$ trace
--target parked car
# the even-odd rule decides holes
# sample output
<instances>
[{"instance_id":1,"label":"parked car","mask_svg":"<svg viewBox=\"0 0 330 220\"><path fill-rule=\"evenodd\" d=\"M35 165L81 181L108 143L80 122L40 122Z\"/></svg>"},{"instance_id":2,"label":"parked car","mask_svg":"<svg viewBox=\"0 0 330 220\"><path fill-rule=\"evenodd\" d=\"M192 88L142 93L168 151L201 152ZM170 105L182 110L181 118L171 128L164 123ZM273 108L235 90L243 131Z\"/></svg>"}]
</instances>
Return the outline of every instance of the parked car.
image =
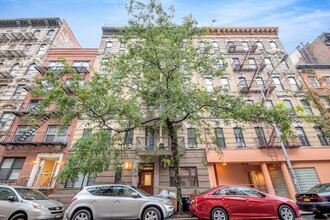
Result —
<instances>
[{"instance_id":1,"label":"parked car","mask_svg":"<svg viewBox=\"0 0 330 220\"><path fill-rule=\"evenodd\" d=\"M240 219L272 219L291 220L300 217L299 210L296 204L290 199L277 196L273 196L256 190L252 188L241 186L234 186L228 185L226 186L221 186L213 188L192 197L190 201L189 210L199 218L217 220Z\"/></svg>"},{"instance_id":2,"label":"parked car","mask_svg":"<svg viewBox=\"0 0 330 220\"><path fill-rule=\"evenodd\" d=\"M305 211L313 212L315 214L321 215L326 213L330 213L330 183L325 183L323 184L318 184L316 185L306 192L297 194L296 195L297 204L300 210Z\"/></svg>"},{"instance_id":3,"label":"parked car","mask_svg":"<svg viewBox=\"0 0 330 220\"><path fill-rule=\"evenodd\" d=\"M65 215L68 220L81 220L104 219L108 218L115 219L137 219L148 220L146 219L160 220L168 218L173 214L174 208L170 200L162 196L152 196L137 187L117 184L112 184L108 185L87 186L74 197L67 210Z\"/></svg>"},{"instance_id":4,"label":"parked car","mask_svg":"<svg viewBox=\"0 0 330 220\"><path fill-rule=\"evenodd\" d=\"M37 190L30 188L20 186L16 186L0 185L0 219L7 220L17 220L40 219L56 219L61 220L64 216L64 209L62 204L54 200L48 199L44 194Z\"/></svg>"}]
</instances>

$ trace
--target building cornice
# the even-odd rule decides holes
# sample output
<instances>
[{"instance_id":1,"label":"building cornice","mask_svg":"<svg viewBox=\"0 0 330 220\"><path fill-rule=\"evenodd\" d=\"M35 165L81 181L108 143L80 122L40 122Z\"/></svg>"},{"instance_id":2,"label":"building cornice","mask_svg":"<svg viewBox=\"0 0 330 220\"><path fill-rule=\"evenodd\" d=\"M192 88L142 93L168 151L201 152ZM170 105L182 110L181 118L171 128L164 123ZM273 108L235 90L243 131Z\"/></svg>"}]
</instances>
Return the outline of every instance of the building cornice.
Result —
<instances>
[{"instance_id":1,"label":"building cornice","mask_svg":"<svg viewBox=\"0 0 330 220\"><path fill-rule=\"evenodd\" d=\"M57 27L61 26L62 22L59 17L51 17L47 18L20 18L4 19L0 19L0 28L13 27Z\"/></svg>"},{"instance_id":2,"label":"building cornice","mask_svg":"<svg viewBox=\"0 0 330 220\"><path fill-rule=\"evenodd\" d=\"M252 34L250 35L257 34L273 34L277 35L279 32L279 28L277 27L209 27L208 29L211 34Z\"/></svg>"}]
</instances>

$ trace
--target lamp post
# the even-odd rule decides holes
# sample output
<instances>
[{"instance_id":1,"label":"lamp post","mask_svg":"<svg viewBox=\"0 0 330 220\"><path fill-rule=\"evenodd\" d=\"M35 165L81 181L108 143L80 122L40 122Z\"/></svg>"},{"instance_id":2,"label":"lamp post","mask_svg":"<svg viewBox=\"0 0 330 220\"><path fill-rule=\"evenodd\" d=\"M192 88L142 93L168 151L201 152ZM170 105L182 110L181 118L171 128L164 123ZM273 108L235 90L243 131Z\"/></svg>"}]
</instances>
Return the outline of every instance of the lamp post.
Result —
<instances>
[{"instance_id":1,"label":"lamp post","mask_svg":"<svg viewBox=\"0 0 330 220\"><path fill-rule=\"evenodd\" d=\"M274 128L278 139L279 139L280 143L281 149L284 155L288 168L290 174L292 179L293 185L295 186L295 190L299 193L301 192L301 189L294 171L290 160L285 147L284 143L281 138L282 134L278 127L277 123L274 122L273 125ZM266 100L266 98L264 92L266 90L265 86L269 80L271 78L272 74L279 65L287 59L288 55L289 54L284 54L286 55L283 55L279 62L270 73L265 85L260 88L263 99Z\"/></svg>"}]
</instances>

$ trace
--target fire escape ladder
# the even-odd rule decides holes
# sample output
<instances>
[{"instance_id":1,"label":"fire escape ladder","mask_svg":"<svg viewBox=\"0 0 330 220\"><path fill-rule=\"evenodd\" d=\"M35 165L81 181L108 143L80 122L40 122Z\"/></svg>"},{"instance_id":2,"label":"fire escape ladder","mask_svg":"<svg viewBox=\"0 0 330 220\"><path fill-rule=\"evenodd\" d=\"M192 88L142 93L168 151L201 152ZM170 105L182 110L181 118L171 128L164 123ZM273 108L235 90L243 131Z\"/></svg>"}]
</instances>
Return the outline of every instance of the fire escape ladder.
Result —
<instances>
[{"instance_id":1,"label":"fire escape ladder","mask_svg":"<svg viewBox=\"0 0 330 220\"><path fill-rule=\"evenodd\" d=\"M276 132L274 127L273 129L270 136L268 143L266 144L267 154L272 160L274 167L279 167L280 165L280 163L279 163L277 154L274 143L276 138Z\"/></svg>"},{"instance_id":2,"label":"fire escape ladder","mask_svg":"<svg viewBox=\"0 0 330 220\"><path fill-rule=\"evenodd\" d=\"M18 140L22 142L23 142L30 136L35 132L44 124L49 120L51 119L53 115L57 115L56 111L52 111L52 112L48 114L44 114L40 120L38 121L40 121L36 126L29 128L24 134L23 132L22 138L21 136ZM38 106L35 107L39 108Z\"/></svg>"}]
</instances>

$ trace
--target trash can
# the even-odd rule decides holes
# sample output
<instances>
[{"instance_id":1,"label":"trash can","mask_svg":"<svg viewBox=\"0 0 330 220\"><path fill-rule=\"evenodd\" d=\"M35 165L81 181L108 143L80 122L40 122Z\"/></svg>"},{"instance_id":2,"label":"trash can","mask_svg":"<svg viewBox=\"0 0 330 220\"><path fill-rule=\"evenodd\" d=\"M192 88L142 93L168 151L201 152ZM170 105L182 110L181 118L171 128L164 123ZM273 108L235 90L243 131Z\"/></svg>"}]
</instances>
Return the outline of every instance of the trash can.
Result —
<instances>
[{"instance_id":1,"label":"trash can","mask_svg":"<svg viewBox=\"0 0 330 220\"><path fill-rule=\"evenodd\" d=\"M190 211L188 210L189 208L189 204L190 200L189 196L186 196L182 197L182 210L185 211Z\"/></svg>"}]
</instances>

